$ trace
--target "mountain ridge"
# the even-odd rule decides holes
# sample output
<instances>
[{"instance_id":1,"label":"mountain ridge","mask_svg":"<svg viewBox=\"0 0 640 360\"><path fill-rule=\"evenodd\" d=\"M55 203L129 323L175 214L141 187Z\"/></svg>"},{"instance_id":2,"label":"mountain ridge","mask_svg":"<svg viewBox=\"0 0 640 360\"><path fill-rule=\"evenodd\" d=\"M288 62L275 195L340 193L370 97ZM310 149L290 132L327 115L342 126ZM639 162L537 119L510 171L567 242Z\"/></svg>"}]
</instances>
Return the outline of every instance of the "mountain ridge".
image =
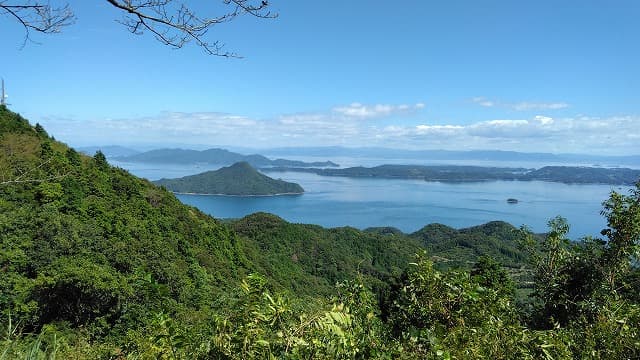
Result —
<instances>
[{"instance_id":1,"label":"mountain ridge","mask_svg":"<svg viewBox=\"0 0 640 360\"><path fill-rule=\"evenodd\" d=\"M330 161L318 162L306 162L294 160L280 159L270 159L262 155L256 154L245 155L219 148L213 148L205 150L193 150L177 148L168 148L164 149L157 149L128 156L117 156L112 159L125 162L155 163L164 164L194 164L198 163L222 165L230 165L242 161L247 162L255 167L277 166L294 167L338 167L339 165Z\"/></svg>"}]
</instances>

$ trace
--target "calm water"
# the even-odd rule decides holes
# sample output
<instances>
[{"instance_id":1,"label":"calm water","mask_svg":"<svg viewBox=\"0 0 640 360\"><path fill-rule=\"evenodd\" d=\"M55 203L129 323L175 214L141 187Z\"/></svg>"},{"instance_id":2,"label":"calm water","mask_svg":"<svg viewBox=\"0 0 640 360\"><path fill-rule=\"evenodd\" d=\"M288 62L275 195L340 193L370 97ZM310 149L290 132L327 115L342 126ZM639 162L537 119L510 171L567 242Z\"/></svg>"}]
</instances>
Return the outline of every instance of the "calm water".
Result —
<instances>
[{"instance_id":1,"label":"calm water","mask_svg":"<svg viewBox=\"0 0 640 360\"><path fill-rule=\"evenodd\" d=\"M600 215L601 205L612 189L624 192L628 189L603 185L572 185L544 182L527 182L505 181L453 184L412 180L354 179L293 172L273 173L265 172L269 176L299 183L306 191L304 195L267 197L241 197L198 195L177 195L180 200L218 218L237 218L260 211L273 213L291 222L319 224L326 227L349 226L360 228L375 226L393 226L405 232L413 232L427 224L436 222L459 228L482 224L494 220L504 220L516 226L526 225L537 232L545 232L547 220L557 215L567 218L571 226L570 237L576 238L588 235L597 235L606 224ZM163 177L177 177L209 170L214 167L175 166L113 163L129 170L134 174L154 180ZM507 204L506 198L515 198L519 200L519 204Z\"/></svg>"}]
</instances>

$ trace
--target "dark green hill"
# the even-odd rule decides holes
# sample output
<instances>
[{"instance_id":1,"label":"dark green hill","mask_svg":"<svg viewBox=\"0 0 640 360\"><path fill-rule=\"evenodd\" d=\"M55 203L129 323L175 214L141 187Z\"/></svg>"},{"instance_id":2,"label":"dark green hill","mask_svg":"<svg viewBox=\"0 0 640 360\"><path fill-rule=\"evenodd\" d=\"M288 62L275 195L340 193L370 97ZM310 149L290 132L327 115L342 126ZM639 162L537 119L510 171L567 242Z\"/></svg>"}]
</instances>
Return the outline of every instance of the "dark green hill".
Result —
<instances>
[{"instance_id":1,"label":"dark green hill","mask_svg":"<svg viewBox=\"0 0 640 360\"><path fill-rule=\"evenodd\" d=\"M162 179L154 182L161 185L172 191L180 193L215 194L234 195L266 195L289 194L300 194L305 191L299 184L273 179L259 172L246 162L240 162L231 166L222 168L215 171L210 171L199 174L184 177L176 179Z\"/></svg>"},{"instance_id":2,"label":"dark green hill","mask_svg":"<svg viewBox=\"0 0 640 360\"><path fill-rule=\"evenodd\" d=\"M232 222L232 228L245 239L249 240L255 247L254 251L246 254L261 271L275 278L283 287L297 292L309 294L329 294L336 282L348 279L359 273L363 275L368 283L378 288L383 288L405 269L408 263L421 248L420 243L404 235L396 238L365 232L349 227L328 229L315 225L294 224L289 223L274 215L265 213L257 213Z\"/></svg>"},{"instance_id":3,"label":"dark green hill","mask_svg":"<svg viewBox=\"0 0 640 360\"><path fill-rule=\"evenodd\" d=\"M156 163L165 164L195 164L199 163L203 164L230 165L239 162L247 162L255 167L267 167L271 166L288 167L336 167L339 165L330 161L322 162L306 162L294 160L280 159L273 160L258 154L245 155L218 148L214 148L201 151L184 149L161 149L153 150L129 156L119 156L114 159L127 162Z\"/></svg>"},{"instance_id":4,"label":"dark green hill","mask_svg":"<svg viewBox=\"0 0 640 360\"><path fill-rule=\"evenodd\" d=\"M520 268L526 261L527 256L518 245L519 233L516 228L509 224L501 221L495 221L486 224L458 230L441 224L430 224L408 236L418 241L427 249L428 253L439 257L446 267L470 267L481 255L489 255L505 266Z\"/></svg>"},{"instance_id":5,"label":"dark green hill","mask_svg":"<svg viewBox=\"0 0 640 360\"><path fill-rule=\"evenodd\" d=\"M400 230L394 227L390 227L388 226L386 227L373 227L367 228L363 230L364 232L373 233L381 235L387 235L404 236L405 234Z\"/></svg>"},{"instance_id":6,"label":"dark green hill","mask_svg":"<svg viewBox=\"0 0 640 360\"><path fill-rule=\"evenodd\" d=\"M431 224L412 234L406 234L397 229L389 227L371 228L362 231L349 227L327 229L316 225L294 224L268 213L256 213L237 220L227 221L244 242L245 255L261 273L268 274L277 286L307 295L329 294L336 282L351 278L356 274L360 274L368 284L378 291L384 292L414 257L418 253L427 248L427 253L440 269L457 268L470 269L480 256L487 255L514 269L513 274L521 275L517 270L527 265L527 256L517 245L518 233L515 227L503 222L493 222L483 225L459 230L439 224Z\"/></svg>"}]
</instances>

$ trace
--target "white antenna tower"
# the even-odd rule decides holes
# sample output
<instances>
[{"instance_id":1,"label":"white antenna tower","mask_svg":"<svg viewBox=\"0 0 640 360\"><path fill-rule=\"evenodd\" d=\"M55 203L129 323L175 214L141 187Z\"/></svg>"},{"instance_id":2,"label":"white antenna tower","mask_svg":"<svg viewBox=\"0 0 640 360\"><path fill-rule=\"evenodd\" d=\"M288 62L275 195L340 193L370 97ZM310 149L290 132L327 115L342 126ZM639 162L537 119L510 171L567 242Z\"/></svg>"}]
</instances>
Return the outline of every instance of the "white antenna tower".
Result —
<instances>
[{"instance_id":1,"label":"white antenna tower","mask_svg":"<svg viewBox=\"0 0 640 360\"><path fill-rule=\"evenodd\" d=\"M7 96L5 95L5 91L4 80L2 77L1 81L2 87L1 85L1 90L0 105L6 105L6 104L5 100Z\"/></svg>"}]
</instances>

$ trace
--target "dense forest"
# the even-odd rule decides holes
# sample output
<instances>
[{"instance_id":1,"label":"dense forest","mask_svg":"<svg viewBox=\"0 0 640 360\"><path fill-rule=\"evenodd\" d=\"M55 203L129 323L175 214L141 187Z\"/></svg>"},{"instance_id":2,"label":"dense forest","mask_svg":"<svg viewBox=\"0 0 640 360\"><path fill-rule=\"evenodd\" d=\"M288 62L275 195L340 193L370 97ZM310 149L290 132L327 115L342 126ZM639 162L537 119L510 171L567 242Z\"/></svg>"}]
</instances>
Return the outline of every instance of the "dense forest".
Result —
<instances>
[{"instance_id":1,"label":"dense forest","mask_svg":"<svg viewBox=\"0 0 640 360\"><path fill-rule=\"evenodd\" d=\"M220 221L179 202L171 192L109 165L101 151L87 157L53 139L40 124L34 125L2 106L0 114L0 359L28 358L121 359L245 359L250 358L315 359L430 359L501 358L524 359L606 358L615 359L640 357L640 272L638 268L640 225L640 183L628 194L613 193L604 201L602 215L609 221L600 238L589 238L575 243L565 238L569 227L562 218L551 218L549 233L540 236L498 221L460 231L434 223L408 235L392 228L373 228L362 231L350 227L327 229L314 225L291 224L271 214L259 213L241 219Z\"/></svg>"},{"instance_id":2,"label":"dense forest","mask_svg":"<svg viewBox=\"0 0 640 360\"><path fill-rule=\"evenodd\" d=\"M153 182L156 184L163 186L172 191L179 193L214 194L229 195L270 195L293 194L301 194L305 191L299 184L271 178L259 172L246 162L239 162L229 166L216 170L174 179L161 179Z\"/></svg>"},{"instance_id":3,"label":"dense forest","mask_svg":"<svg viewBox=\"0 0 640 360\"><path fill-rule=\"evenodd\" d=\"M594 184L633 185L640 177L640 170L624 168L573 167L569 166L548 166L537 169L494 167L447 165L424 166L420 165L382 165L374 167L354 167L337 169L325 168L289 168L279 167L268 169L270 171L296 171L313 173L324 176L360 177L394 179L413 179L429 181L452 182L474 182L504 180L533 181L546 181L573 184Z\"/></svg>"}]
</instances>

